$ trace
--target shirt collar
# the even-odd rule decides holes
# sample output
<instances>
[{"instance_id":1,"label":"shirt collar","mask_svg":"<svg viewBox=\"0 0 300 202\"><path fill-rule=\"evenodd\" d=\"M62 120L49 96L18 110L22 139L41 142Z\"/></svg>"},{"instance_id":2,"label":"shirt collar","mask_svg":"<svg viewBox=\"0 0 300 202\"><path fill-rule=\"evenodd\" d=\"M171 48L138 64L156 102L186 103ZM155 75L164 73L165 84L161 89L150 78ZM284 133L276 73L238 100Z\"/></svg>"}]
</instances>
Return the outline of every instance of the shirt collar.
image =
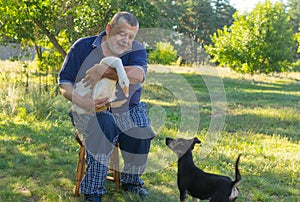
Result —
<instances>
[{"instance_id":1,"label":"shirt collar","mask_svg":"<svg viewBox=\"0 0 300 202\"><path fill-rule=\"evenodd\" d=\"M101 45L102 37L106 35L106 31L104 31L100 33L93 42L92 45L93 48L97 48L95 47L101 48Z\"/></svg>"}]
</instances>

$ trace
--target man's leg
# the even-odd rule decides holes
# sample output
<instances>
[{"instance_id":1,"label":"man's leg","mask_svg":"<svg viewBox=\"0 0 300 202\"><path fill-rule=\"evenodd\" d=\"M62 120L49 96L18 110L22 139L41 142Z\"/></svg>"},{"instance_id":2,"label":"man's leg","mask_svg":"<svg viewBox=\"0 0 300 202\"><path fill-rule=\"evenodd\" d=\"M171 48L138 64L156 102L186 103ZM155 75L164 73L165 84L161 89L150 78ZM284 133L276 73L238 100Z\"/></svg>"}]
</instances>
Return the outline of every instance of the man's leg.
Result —
<instances>
[{"instance_id":1,"label":"man's leg","mask_svg":"<svg viewBox=\"0 0 300 202\"><path fill-rule=\"evenodd\" d=\"M96 160L94 157L95 156L88 151L86 153L86 172L84 177L80 185L81 193L85 195L92 195L101 196L106 193L106 190L104 186L104 183L107 172L107 168L108 156L104 155Z\"/></svg>"},{"instance_id":2,"label":"man's leg","mask_svg":"<svg viewBox=\"0 0 300 202\"><path fill-rule=\"evenodd\" d=\"M141 187L144 183L140 177L144 173L146 166L151 140L155 137L155 133L152 130L150 126L150 121L148 117L148 111L146 103L140 102L139 104L128 108L130 110L126 112L118 111L118 109L112 109L112 113L113 113L116 119L118 127L120 128L122 132L119 136L118 140L124 161L124 168L121 177L122 187L127 190L137 193L141 196L147 196L148 194L146 190Z\"/></svg>"},{"instance_id":3,"label":"man's leg","mask_svg":"<svg viewBox=\"0 0 300 202\"><path fill-rule=\"evenodd\" d=\"M148 195L147 191L141 187L144 183L140 177L144 172L146 168L146 165L150 148L151 139L152 131L150 127L137 127L128 130L125 132L120 134L119 138L119 142L121 151L124 161L124 167L121 173L121 183L123 184L123 188L130 191L134 192L140 195L140 196L144 196Z\"/></svg>"},{"instance_id":4,"label":"man's leg","mask_svg":"<svg viewBox=\"0 0 300 202\"><path fill-rule=\"evenodd\" d=\"M85 128L84 133L84 140L86 151L86 166L86 173L81 183L81 193L88 195L102 196L106 191L104 184L106 177L108 169L108 160L112 152L119 133L118 129L115 123L113 116L108 112L101 112L91 116Z\"/></svg>"}]
</instances>

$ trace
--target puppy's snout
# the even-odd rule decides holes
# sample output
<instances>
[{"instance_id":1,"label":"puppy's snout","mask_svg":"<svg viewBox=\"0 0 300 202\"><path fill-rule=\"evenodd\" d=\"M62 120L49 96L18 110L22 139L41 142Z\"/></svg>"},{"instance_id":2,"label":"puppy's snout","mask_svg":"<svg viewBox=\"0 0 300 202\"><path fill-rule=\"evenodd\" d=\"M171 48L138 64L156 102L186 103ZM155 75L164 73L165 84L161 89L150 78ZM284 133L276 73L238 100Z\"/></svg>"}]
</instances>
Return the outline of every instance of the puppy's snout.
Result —
<instances>
[{"instance_id":1,"label":"puppy's snout","mask_svg":"<svg viewBox=\"0 0 300 202\"><path fill-rule=\"evenodd\" d=\"M200 144L201 146L201 142L196 136L194 139L194 143L196 144Z\"/></svg>"}]
</instances>

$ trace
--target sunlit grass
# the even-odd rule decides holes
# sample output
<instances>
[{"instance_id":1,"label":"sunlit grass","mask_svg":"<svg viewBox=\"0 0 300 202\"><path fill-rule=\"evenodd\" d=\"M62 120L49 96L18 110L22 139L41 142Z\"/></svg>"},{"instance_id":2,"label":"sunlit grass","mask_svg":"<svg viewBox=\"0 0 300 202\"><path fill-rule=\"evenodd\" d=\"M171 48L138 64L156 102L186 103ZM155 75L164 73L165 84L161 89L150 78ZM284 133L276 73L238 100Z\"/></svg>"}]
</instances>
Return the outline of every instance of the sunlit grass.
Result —
<instances>
[{"instance_id":1,"label":"sunlit grass","mask_svg":"<svg viewBox=\"0 0 300 202\"><path fill-rule=\"evenodd\" d=\"M240 198L236 201L282 201L293 202L300 201L300 90L300 72L269 75L242 75L225 68L214 69L210 67L191 68L151 66L147 79L158 78L149 85L145 85L142 100L148 104L151 121L157 136L152 142L148 165L146 172L143 176L145 186L150 193L149 199L144 201L179 201L179 194L176 182L177 173L176 155L165 146L165 137L184 137L188 138L197 137L202 141L202 145L195 146L194 153L195 164L206 171L229 176L234 178L234 164L238 154L242 154L240 165L242 180L240 187ZM79 148L74 138L74 129L67 114L70 106L62 96L51 98L47 95L40 94L41 99L37 100L38 96L24 95L24 89L21 84L5 82L2 76L0 83L3 90L0 94L0 202L31 201L67 201L83 201L83 197L73 197L74 180ZM206 82L217 81L221 80L224 85L223 89L226 96L226 106L223 99L219 106L225 107L219 109L225 117L224 125L216 141L207 148L209 138L207 137L212 117L216 116ZM196 98L197 109L200 119L197 130L182 130L178 127L183 120L180 108L195 104L193 97L181 95L182 89L174 93L174 85L180 84L179 88L187 84L191 87ZM138 197L121 191L117 192L113 184L107 181L108 194L104 197L102 201L140 201ZM47 99L51 101L50 113L42 107ZM6 72L14 67L14 63L3 63ZM196 117L189 117L188 122L197 121ZM214 91L216 94L220 85L216 83ZM41 113L38 120L36 111L38 108ZM33 110L33 103L40 106ZM184 99L184 101L178 100L178 95ZM158 68L158 73L152 70ZM20 74L15 77L21 78ZM7 74L3 71L1 75ZM163 77L164 81L158 79Z\"/></svg>"},{"instance_id":2,"label":"sunlit grass","mask_svg":"<svg viewBox=\"0 0 300 202\"><path fill-rule=\"evenodd\" d=\"M148 103L146 104L156 105L170 107L174 107L178 104L177 103L167 102L159 100L152 100L146 99L142 99L142 101Z\"/></svg>"}]
</instances>

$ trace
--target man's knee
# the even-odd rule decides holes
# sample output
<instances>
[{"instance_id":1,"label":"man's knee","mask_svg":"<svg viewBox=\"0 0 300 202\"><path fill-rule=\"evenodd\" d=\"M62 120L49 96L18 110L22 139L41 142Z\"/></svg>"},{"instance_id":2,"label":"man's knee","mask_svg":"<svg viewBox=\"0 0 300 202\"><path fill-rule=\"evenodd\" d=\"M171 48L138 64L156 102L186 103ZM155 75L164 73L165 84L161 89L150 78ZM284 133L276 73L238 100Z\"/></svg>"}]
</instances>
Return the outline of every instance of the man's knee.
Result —
<instances>
[{"instance_id":1,"label":"man's knee","mask_svg":"<svg viewBox=\"0 0 300 202\"><path fill-rule=\"evenodd\" d=\"M151 128L146 127L144 128L134 128L130 129L125 132L122 133L119 137L120 148L121 150L129 153L138 154L148 154L150 149L150 144L153 137Z\"/></svg>"}]
</instances>

